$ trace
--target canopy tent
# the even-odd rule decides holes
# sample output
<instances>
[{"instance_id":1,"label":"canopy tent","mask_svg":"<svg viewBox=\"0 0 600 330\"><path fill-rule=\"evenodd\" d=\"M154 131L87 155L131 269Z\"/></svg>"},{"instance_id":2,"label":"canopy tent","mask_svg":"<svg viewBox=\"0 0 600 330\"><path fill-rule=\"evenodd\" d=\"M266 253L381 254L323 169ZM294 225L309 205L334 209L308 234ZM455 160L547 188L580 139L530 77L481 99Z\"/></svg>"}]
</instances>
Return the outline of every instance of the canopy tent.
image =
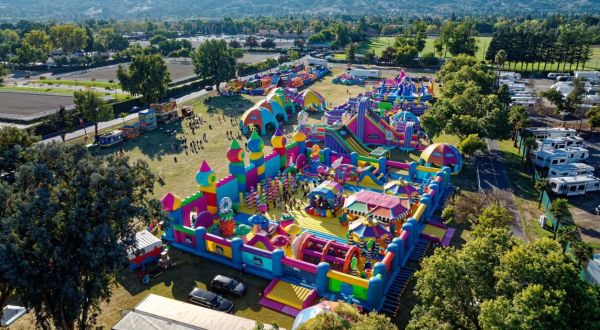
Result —
<instances>
[{"instance_id":1,"label":"canopy tent","mask_svg":"<svg viewBox=\"0 0 600 330\"><path fill-rule=\"evenodd\" d=\"M395 180L389 182L384 185L384 191L386 194L404 197L411 197L419 194L419 190L404 180Z\"/></svg>"},{"instance_id":2,"label":"canopy tent","mask_svg":"<svg viewBox=\"0 0 600 330\"><path fill-rule=\"evenodd\" d=\"M371 216L375 219L387 223L393 222L405 218L408 214L410 210L410 205L409 200L371 191L363 190L348 197L345 202L344 208L347 213L363 216Z\"/></svg>"},{"instance_id":3,"label":"canopy tent","mask_svg":"<svg viewBox=\"0 0 600 330\"><path fill-rule=\"evenodd\" d=\"M462 167L463 162L461 152L454 146L449 144L441 143L434 143L429 146L421 153L420 160L421 165L433 165L440 167L447 166L451 168L453 173L458 173Z\"/></svg>"},{"instance_id":4,"label":"canopy tent","mask_svg":"<svg viewBox=\"0 0 600 330\"><path fill-rule=\"evenodd\" d=\"M273 125L274 130L278 127L278 123L274 114L266 108L262 107L257 108L253 107L244 112L240 119L240 129L245 133L247 133L249 125L259 126L261 130L261 135L266 135L266 126L270 124Z\"/></svg>"},{"instance_id":5,"label":"canopy tent","mask_svg":"<svg viewBox=\"0 0 600 330\"><path fill-rule=\"evenodd\" d=\"M363 218L352 222L349 227L349 233L364 241L370 239L379 240L381 241L391 237L391 234L388 227L384 224L376 220L371 219L367 218Z\"/></svg>"},{"instance_id":6,"label":"canopy tent","mask_svg":"<svg viewBox=\"0 0 600 330\"><path fill-rule=\"evenodd\" d=\"M317 108L317 111L323 111L326 107L326 105L323 97L318 93L309 89L307 89L296 96L293 103L304 109L308 109L311 107Z\"/></svg>"},{"instance_id":7,"label":"canopy tent","mask_svg":"<svg viewBox=\"0 0 600 330\"><path fill-rule=\"evenodd\" d=\"M343 190L342 185L334 181L328 180L322 183L311 191L307 196L309 200L319 197L323 198L333 209L339 208L341 201Z\"/></svg>"}]
</instances>

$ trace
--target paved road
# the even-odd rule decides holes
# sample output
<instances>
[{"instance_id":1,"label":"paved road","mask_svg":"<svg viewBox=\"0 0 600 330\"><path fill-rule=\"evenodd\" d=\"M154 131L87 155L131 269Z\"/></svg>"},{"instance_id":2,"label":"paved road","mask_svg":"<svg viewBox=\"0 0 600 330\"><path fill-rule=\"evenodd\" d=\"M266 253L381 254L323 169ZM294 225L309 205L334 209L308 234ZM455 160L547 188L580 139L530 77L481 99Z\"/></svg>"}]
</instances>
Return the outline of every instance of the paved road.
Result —
<instances>
[{"instance_id":1,"label":"paved road","mask_svg":"<svg viewBox=\"0 0 600 330\"><path fill-rule=\"evenodd\" d=\"M523 229L523 224L513 195L511 191L511 187L504 164L504 161L500 153L496 140L486 140L488 147L488 153L478 156L476 160L477 168L477 173L480 191L495 191L502 200L505 206L509 211L513 218L513 223L509 226L514 235L526 241L528 241Z\"/></svg>"},{"instance_id":2,"label":"paved road","mask_svg":"<svg viewBox=\"0 0 600 330\"><path fill-rule=\"evenodd\" d=\"M202 90L190 93L175 99L178 104L200 97L210 92L203 89ZM122 123L124 119L118 118L110 121L102 122L98 123L98 129L100 130L116 126ZM84 135L91 130L93 130L93 127L89 127L91 128L82 129L66 134L66 140L71 140L80 137ZM45 143L54 141L58 142L62 141L61 136L57 136L52 138L46 139L40 142ZM127 116L124 120L127 121L136 119L138 116L137 112ZM252 74L241 78L244 79L248 79L254 76L256 74ZM222 83L220 87L225 89L226 83ZM306 57L304 57L298 60L302 60ZM263 73L269 71L270 70L263 71ZM276 70L276 68L271 70Z\"/></svg>"}]
</instances>

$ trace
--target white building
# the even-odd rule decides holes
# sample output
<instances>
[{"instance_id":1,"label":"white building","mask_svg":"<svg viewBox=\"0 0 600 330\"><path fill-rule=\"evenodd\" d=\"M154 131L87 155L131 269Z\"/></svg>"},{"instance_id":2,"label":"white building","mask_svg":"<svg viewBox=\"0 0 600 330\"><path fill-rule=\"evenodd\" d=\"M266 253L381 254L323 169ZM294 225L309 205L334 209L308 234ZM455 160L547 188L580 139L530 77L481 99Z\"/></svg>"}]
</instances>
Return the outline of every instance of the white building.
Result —
<instances>
[{"instance_id":1,"label":"white building","mask_svg":"<svg viewBox=\"0 0 600 330\"><path fill-rule=\"evenodd\" d=\"M558 194L569 196L582 195L588 192L599 191L600 189L600 180L596 177L589 175L581 175L583 176L565 177L555 177L549 179L549 183L552 191Z\"/></svg>"}]
</instances>

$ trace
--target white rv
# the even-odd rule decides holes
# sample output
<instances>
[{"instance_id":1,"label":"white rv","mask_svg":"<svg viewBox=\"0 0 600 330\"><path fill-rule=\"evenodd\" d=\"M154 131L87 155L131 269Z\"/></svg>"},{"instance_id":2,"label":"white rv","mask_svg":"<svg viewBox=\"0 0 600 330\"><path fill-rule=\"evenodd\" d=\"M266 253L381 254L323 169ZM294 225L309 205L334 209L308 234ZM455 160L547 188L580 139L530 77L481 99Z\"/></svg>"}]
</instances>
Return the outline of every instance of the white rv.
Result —
<instances>
[{"instance_id":1,"label":"white rv","mask_svg":"<svg viewBox=\"0 0 600 330\"><path fill-rule=\"evenodd\" d=\"M600 72L598 71L575 71L574 74L575 78L588 80L589 81L597 81L599 78L600 80Z\"/></svg>"},{"instance_id":2,"label":"white rv","mask_svg":"<svg viewBox=\"0 0 600 330\"><path fill-rule=\"evenodd\" d=\"M577 131L574 129L560 127L556 128L534 127L530 127L525 129L537 138L536 139L554 138L563 137L573 137L577 136Z\"/></svg>"},{"instance_id":3,"label":"white rv","mask_svg":"<svg viewBox=\"0 0 600 330\"><path fill-rule=\"evenodd\" d=\"M569 163L567 164L550 166L548 173L548 178L559 177L579 176L586 175L594 175L594 167L584 163Z\"/></svg>"},{"instance_id":4,"label":"white rv","mask_svg":"<svg viewBox=\"0 0 600 330\"><path fill-rule=\"evenodd\" d=\"M565 149L571 147L585 147L585 141L583 138L575 136L571 136L569 137L552 137L541 139L536 140L538 145L537 150L552 150Z\"/></svg>"},{"instance_id":5,"label":"white rv","mask_svg":"<svg viewBox=\"0 0 600 330\"><path fill-rule=\"evenodd\" d=\"M558 194L569 196L582 195L588 192L599 191L600 189L600 180L596 177L589 175L582 175L584 176L566 177L557 177L549 179L550 186L552 191Z\"/></svg>"},{"instance_id":6,"label":"white rv","mask_svg":"<svg viewBox=\"0 0 600 330\"><path fill-rule=\"evenodd\" d=\"M580 162L588 158L589 156L589 152L587 149L578 147L570 147L570 148L554 150L546 150L534 151L533 154L535 158L535 165L541 167L549 167L555 165L560 165L569 163Z\"/></svg>"},{"instance_id":7,"label":"white rv","mask_svg":"<svg viewBox=\"0 0 600 330\"><path fill-rule=\"evenodd\" d=\"M307 59L307 63L310 65L320 65L326 67L327 67L328 63L326 59L321 59L312 57L308 57Z\"/></svg>"},{"instance_id":8,"label":"white rv","mask_svg":"<svg viewBox=\"0 0 600 330\"><path fill-rule=\"evenodd\" d=\"M371 78L380 78L380 70L378 69L348 69L346 72L347 74L358 77Z\"/></svg>"}]
</instances>

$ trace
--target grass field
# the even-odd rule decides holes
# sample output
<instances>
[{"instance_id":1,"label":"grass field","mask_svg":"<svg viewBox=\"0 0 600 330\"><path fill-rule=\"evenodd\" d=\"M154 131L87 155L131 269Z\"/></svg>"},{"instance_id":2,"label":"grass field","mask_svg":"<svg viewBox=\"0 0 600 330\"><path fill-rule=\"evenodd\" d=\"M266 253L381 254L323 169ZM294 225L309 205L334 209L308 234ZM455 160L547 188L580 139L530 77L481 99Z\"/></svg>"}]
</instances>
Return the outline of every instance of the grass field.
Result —
<instances>
[{"instance_id":1,"label":"grass field","mask_svg":"<svg viewBox=\"0 0 600 330\"><path fill-rule=\"evenodd\" d=\"M41 84L47 84L51 85L52 84L59 85L72 86L91 87L95 87L115 89L120 89L120 84L118 83L103 82L99 81L81 80L73 80L44 79L40 80L36 80L31 82Z\"/></svg>"},{"instance_id":2,"label":"grass field","mask_svg":"<svg viewBox=\"0 0 600 330\"><path fill-rule=\"evenodd\" d=\"M357 49L357 54L365 54L369 51L374 51L379 57L384 49L393 45L395 41L395 37L375 37L363 42ZM477 59L481 61L485 60L485 54L488 48L492 38L490 37L475 37L477 44L477 51L475 55ZM586 65L585 69L587 70L600 69L600 46L595 46L592 48L593 52L591 59ZM510 67L511 70L523 71L537 71L538 64L536 63L530 64L526 70L524 65L517 63L515 68L514 63L506 63L506 68ZM421 54L432 52L434 52L434 43L437 37L428 37L426 40L426 44ZM546 64L546 71L559 71L558 64L554 63L552 64ZM336 53L333 55L335 60L345 60L345 53ZM570 69L567 64L567 70L575 70L574 64ZM453 56L449 53L445 53L447 58L451 58ZM540 69L543 69L544 63L540 63ZM581 66L579 70L583 70ZM563 67L561 64L561 71Z\"/></svg>"}]
</instances>

